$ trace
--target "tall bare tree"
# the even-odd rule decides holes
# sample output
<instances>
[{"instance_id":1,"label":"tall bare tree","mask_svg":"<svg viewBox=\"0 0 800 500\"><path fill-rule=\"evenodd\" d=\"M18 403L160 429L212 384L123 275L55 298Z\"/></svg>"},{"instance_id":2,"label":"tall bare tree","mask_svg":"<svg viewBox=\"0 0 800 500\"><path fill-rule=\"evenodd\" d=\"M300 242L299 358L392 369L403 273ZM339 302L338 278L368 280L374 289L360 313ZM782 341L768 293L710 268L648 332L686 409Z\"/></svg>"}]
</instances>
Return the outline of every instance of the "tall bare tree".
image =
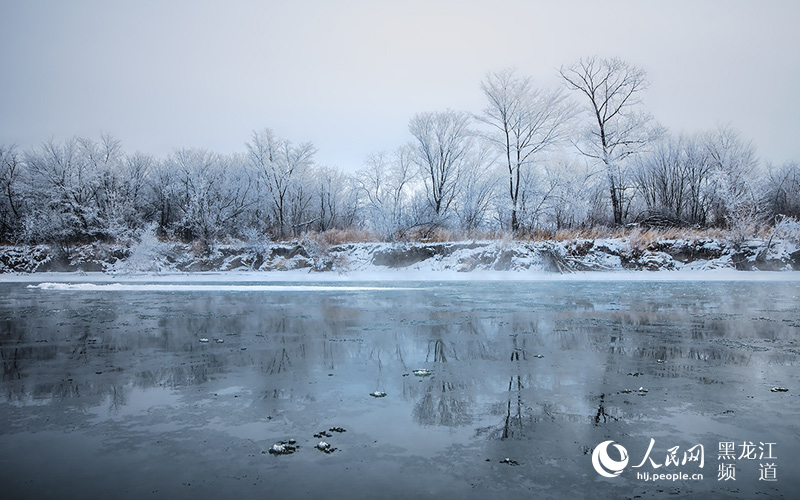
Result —
<instances>
[{"instance_id":1,"label":"tall bare tree","mask_svg":"<svg viewBox=\"0 0 800 500\"><path fill-rule=\"evenodd\" d=\"M651 115L639 109L639 94L648 87L645 72L640 68L617 58L605 59L589 57L567 67L561 67L560 72L569 89L577 91L584 95L588 101L588 109L591 123L584 141L575 144L581 153L588 157L601 162L606 171L614 221L617 225L623 223L629 206L628 192L630 188L626 173L626 159L640 152L653 139L661 134L661 129L653 123Z\"/></svg>"},{"instance_id":2,"label":"tall bare tree","mask_svg":"<svg viewBox=\"0 0 800 500\"><path fill-rule=\"evenodd\" d=\"M488 74L481 84L481 88L489 104L477 118L491 127L486 137L502 156L508 175L508 190L511 207L511 229L516 232L520 227L519 211L521 207L521 201L525 198L523 178L528 170L532 168L537 154L566 138L567 125L573 113L573 107L566 99L565 93L562 88L546 89L533 87L531 77L517 76L513 69L507 69L500 72Z\"/></svg>"},{"instance_id":3,"label":"tall bare tree","mask_svg":"<svg viewBox=\"0 0 800 500\"><path fill-rule=\"evenodd\" d=\"M444 112L430 112L417 114L410 120L409 129L416 140L414 150L414 160L420 168L425 186L429 204L436 218L440 221L445 217L455 197L461 168L469 152L472 142L472 134L469 129L470 118L467 113L448 110Z\"/></svg>"}]
</instances>

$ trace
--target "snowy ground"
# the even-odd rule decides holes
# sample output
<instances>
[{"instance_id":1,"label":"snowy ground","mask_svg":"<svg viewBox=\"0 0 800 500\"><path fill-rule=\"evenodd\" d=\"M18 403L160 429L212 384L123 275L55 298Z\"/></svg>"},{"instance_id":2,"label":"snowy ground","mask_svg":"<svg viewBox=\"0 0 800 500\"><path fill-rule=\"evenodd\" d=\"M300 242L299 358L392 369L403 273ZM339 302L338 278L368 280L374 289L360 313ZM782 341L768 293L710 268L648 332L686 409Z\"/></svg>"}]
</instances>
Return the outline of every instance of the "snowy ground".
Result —
<instances>
[{"instance_id":1,"label":"snowy ground","mask_svg":"<svg viewBox=\"0 0 800 500\"><path fill-rule=\"evenodd\" d=\"M524 242L506 241L472 241L444 243L356 243L330 246L309 240L293 243L248 245L244 243L217 245L202 251L187 244L154 242L129 246L94 244L57 252L45 246L0 248L0 272L5 280L27 280L9 275L34 273L39 282L47 272L65 271L102 274L102 279L122 277L129 279L183 279L190 275L214 280L215 273L223 272L225 281L300 280L453 279L586 279L586 272L603 274L613 270L613 280L641 278L623 278L619 273L630 271L648 271L641 279L691 279L699 271L714 271L706 277L724 276L731 271L787 271L800 269L800 247L794 241L779 239L754 239L737 243L711 239L684 239L643 242L633 238ZM652 273L666 272L663 278Z\"/></svg>"}]
</instances>

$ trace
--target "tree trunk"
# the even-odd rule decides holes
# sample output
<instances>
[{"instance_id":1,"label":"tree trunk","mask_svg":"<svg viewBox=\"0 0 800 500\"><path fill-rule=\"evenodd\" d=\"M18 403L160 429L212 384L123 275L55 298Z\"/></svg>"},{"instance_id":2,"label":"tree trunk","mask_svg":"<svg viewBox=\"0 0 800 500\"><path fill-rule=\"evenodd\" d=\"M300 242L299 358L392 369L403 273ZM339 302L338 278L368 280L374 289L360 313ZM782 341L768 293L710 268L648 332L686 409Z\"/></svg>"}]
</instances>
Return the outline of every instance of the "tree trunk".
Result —
<instances>
[{"instance_id":1,"label":"tree trunk","mask_svg":"<svg viewBox=\"0 0 800 500\"><path fill-rule=\"evenodd\" d=\"M622 201L620 197L616 187L612 181L610 191L613 212L614 222L615 224L620 225L622 224Z\"/></svg>"},{"instance_id":2,"label":"tree trunk","mask_svg":"<svg viewBox=\"0 0 800 500\"><path fill-rule=\"evenodd\" d=\"M518 232L519 228L519 222L517 216L517 212L516 207L513 207L512 210L511 216L511 220L512 232L516 234Z\"/></svg>"}]
</instances>

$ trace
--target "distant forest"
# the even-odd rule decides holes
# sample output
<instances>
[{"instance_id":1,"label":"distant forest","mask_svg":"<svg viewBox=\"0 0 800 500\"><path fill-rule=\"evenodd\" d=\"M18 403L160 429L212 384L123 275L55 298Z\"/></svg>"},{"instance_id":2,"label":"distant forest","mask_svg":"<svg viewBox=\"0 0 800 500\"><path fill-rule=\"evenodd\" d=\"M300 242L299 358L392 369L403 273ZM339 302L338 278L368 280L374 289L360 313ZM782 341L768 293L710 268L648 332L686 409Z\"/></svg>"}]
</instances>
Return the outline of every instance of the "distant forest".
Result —
<instances>
[{"instance_id":1,"label":"distant forest","mask_svg":"<svg viewBox=\"0 0 800 500\"><path fill-rule=\"evenodd\" d=\"M646 110L640 100L649 83L642 69L619 59L586 58L560 69L561 85L553 88L537 87L531 79L512 70L487 74L479 86L485 97L485 108L476 112L450 110L418 113L409 120L409 142L393 150L371 153L358 171L348 172L316 164L314 144L292 142L267 129L254 131L238 154L224 155L203 149L178 149L164 158L124 150L119 140L103 134L98 140L82 138L48 142L28 150L0 144L0 242L8 244L50 244L66 246L82 243L130 241L148 230L164 238L205 244L230 238L283 240L311 232L348 231L382 240L423 239L445 231L465 237L510 234L518 238L605 227L642 226L708 228L756 232L783 218L800 218L800 168L796 162L773 166L760 162L753 145L728 126L687 135L670 134Z\"/></svg>"}]
</instances>

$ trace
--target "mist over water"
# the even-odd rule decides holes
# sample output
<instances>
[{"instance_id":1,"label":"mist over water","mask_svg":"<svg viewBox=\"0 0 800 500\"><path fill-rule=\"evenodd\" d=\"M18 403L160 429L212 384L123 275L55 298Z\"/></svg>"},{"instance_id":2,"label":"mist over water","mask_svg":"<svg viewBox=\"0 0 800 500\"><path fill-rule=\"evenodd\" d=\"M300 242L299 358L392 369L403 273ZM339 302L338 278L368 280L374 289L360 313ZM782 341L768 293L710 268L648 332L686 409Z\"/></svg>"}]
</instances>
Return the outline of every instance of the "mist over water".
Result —
<instances>
[{"instance_id":1,"label":"mist over water","mask_svg":"<svg viewBox=\"0 0 800 500\"><path fill-rule=\"evenodd\" d=\"M599 491L603 496L720 493L748 498L757 493L793 498L800 490L791 462L800 450L798 363L800 359L800 282L439 282L348 283L344 286L274 283L275 289L176 288L72 289L0 284L0 350L4 371L0 387L0 481L11 497L220 497L344 495L349 498L480 497L499 491L505 498L562 497L576 491ZM667 448L705 445L704 481L659 484L636 481L634 469L607 481L592 470L591 450L605 439L623 443L634 466L644 455L651 437L657 441L652 456L663 463ZM717 443L723 441L776 442L778 481L760 482L757 462L740 462L736 483L717 481ZM322 454L313 435L336 425L347 430L326 438L338 451ZM295 438L301 448L292 455L273 456L265 452L275 443ZM790 388L786 393L770 392L776 386ZM500 463L508 457L520 465Z\"/></svg>"}]
</instances>

